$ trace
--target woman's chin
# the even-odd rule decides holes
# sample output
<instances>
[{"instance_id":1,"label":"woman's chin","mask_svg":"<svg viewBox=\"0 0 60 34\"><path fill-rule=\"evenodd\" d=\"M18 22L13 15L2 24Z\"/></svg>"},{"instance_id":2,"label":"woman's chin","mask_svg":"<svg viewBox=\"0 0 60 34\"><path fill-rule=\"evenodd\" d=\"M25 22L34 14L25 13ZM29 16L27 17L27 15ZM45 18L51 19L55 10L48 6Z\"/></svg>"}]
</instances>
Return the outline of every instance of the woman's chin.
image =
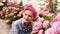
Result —
<instances>
[{"instance_id":1,"label":"woman's chin","mask_svg":"<svg viewBox=\"0 0 60 34\"><path fill-rule=\"evenodd\" d=\"M27 23L28 23L28 21L24 21Z\"/></svg>"},{"instance_id":2,"label":"woman's chin","mask_svg":"<svg viewBox=\"0 0 60 34\"><path fill-rule=\"evenodd\" d=\"M25 21L25 23L28 23L26 24L31 23L29 21Z\"/></svg>"}]
</instances>

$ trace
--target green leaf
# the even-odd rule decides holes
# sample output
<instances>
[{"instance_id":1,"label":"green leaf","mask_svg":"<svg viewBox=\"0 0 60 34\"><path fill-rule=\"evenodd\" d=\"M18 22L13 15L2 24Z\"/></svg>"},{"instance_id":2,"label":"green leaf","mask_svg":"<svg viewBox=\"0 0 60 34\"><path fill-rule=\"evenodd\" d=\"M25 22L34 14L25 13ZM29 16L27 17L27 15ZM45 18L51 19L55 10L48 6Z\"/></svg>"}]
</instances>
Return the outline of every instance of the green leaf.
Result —
<instances>
[{"instance_id":1,"label":"green leaf","mask_svg":"<svg viewBox=\"0 0 60 34\"><path fill-rule=\"evenodd\" d=\"M44 16L42 17L46 20L51 20L52 18L52 16Z\"/></svg>"},{"instance_id":2,"label":"green leaf","mask_svg":"<svg viewBox=\"0 0 60 34\"><path fill-rule=\"evenodd\" d=\"M0 12L2 10L3 6L0 6Z\"/></svg>"},{"instance_id":3,"label":"green leaf","mask_svg":"<svg viewBox=\"0 0 60 34\"><path fill-rule=\"evenodd\" d=\"M7 2L2 2L4 5L5 6L7 7L7 5L8 7Z\"/></svg>"}]
</instances>

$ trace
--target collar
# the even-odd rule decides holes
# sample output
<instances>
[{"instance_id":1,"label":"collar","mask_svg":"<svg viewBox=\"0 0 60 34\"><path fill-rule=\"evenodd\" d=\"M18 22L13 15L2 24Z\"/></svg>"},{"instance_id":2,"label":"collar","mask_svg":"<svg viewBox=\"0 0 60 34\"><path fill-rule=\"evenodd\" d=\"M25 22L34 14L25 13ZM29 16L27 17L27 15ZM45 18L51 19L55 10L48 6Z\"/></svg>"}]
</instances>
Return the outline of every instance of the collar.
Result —
<instances>
[{"instance_id":1,"label":"collar","mask_svg":"<svg viewBox=\"0 0 60 34\"><path fill-rule=\"evenodd\" d=\"M25 28L25 23L22 17L22 27ZM28 26L28 28L31 28L33 23L31 21Z\"/></svg>"}]
</instances>

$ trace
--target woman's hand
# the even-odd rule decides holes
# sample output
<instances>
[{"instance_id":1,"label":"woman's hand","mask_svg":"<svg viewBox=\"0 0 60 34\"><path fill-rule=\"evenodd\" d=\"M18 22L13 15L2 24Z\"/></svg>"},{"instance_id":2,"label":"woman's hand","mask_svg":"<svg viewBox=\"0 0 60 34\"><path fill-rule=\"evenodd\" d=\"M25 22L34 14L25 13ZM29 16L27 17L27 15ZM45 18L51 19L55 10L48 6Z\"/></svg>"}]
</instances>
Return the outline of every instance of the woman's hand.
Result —
<instances>
[{"instance_id":1,"label":"woman's hand","mask_svg":"<svg viewBox=\"0 0 60 34\"><path fill-rule=\"evenodd\" d=\"M39 32L35 31L32 31L31 34L37 34Z\"/></svg>"}]
</instances>

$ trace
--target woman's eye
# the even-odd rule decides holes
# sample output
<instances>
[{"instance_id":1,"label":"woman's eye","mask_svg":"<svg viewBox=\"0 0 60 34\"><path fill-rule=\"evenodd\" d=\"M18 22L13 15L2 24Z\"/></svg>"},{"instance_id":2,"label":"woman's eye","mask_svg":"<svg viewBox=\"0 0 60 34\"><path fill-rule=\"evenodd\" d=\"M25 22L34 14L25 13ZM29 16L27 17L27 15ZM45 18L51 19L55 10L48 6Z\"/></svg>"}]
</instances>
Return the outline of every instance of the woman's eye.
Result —
<instances>
[{"instance_id":1,"label":"woman's eye","mask_svg":"<svg viewBox=\"0 0 60 34\"><path fill-rule=\"evenodd\" d=\"M27 15L26 13L25 16Z\"/></svg>"},{"instance_id":2,"label":"woman's eye","mask_svg":"<svg viewBox=\"0 0 60 34\"><path fill-rule=\"evenodd\" d=\"M29 15L29 17L33 17L31 16Z\"/></svg>"}]
</instances>

